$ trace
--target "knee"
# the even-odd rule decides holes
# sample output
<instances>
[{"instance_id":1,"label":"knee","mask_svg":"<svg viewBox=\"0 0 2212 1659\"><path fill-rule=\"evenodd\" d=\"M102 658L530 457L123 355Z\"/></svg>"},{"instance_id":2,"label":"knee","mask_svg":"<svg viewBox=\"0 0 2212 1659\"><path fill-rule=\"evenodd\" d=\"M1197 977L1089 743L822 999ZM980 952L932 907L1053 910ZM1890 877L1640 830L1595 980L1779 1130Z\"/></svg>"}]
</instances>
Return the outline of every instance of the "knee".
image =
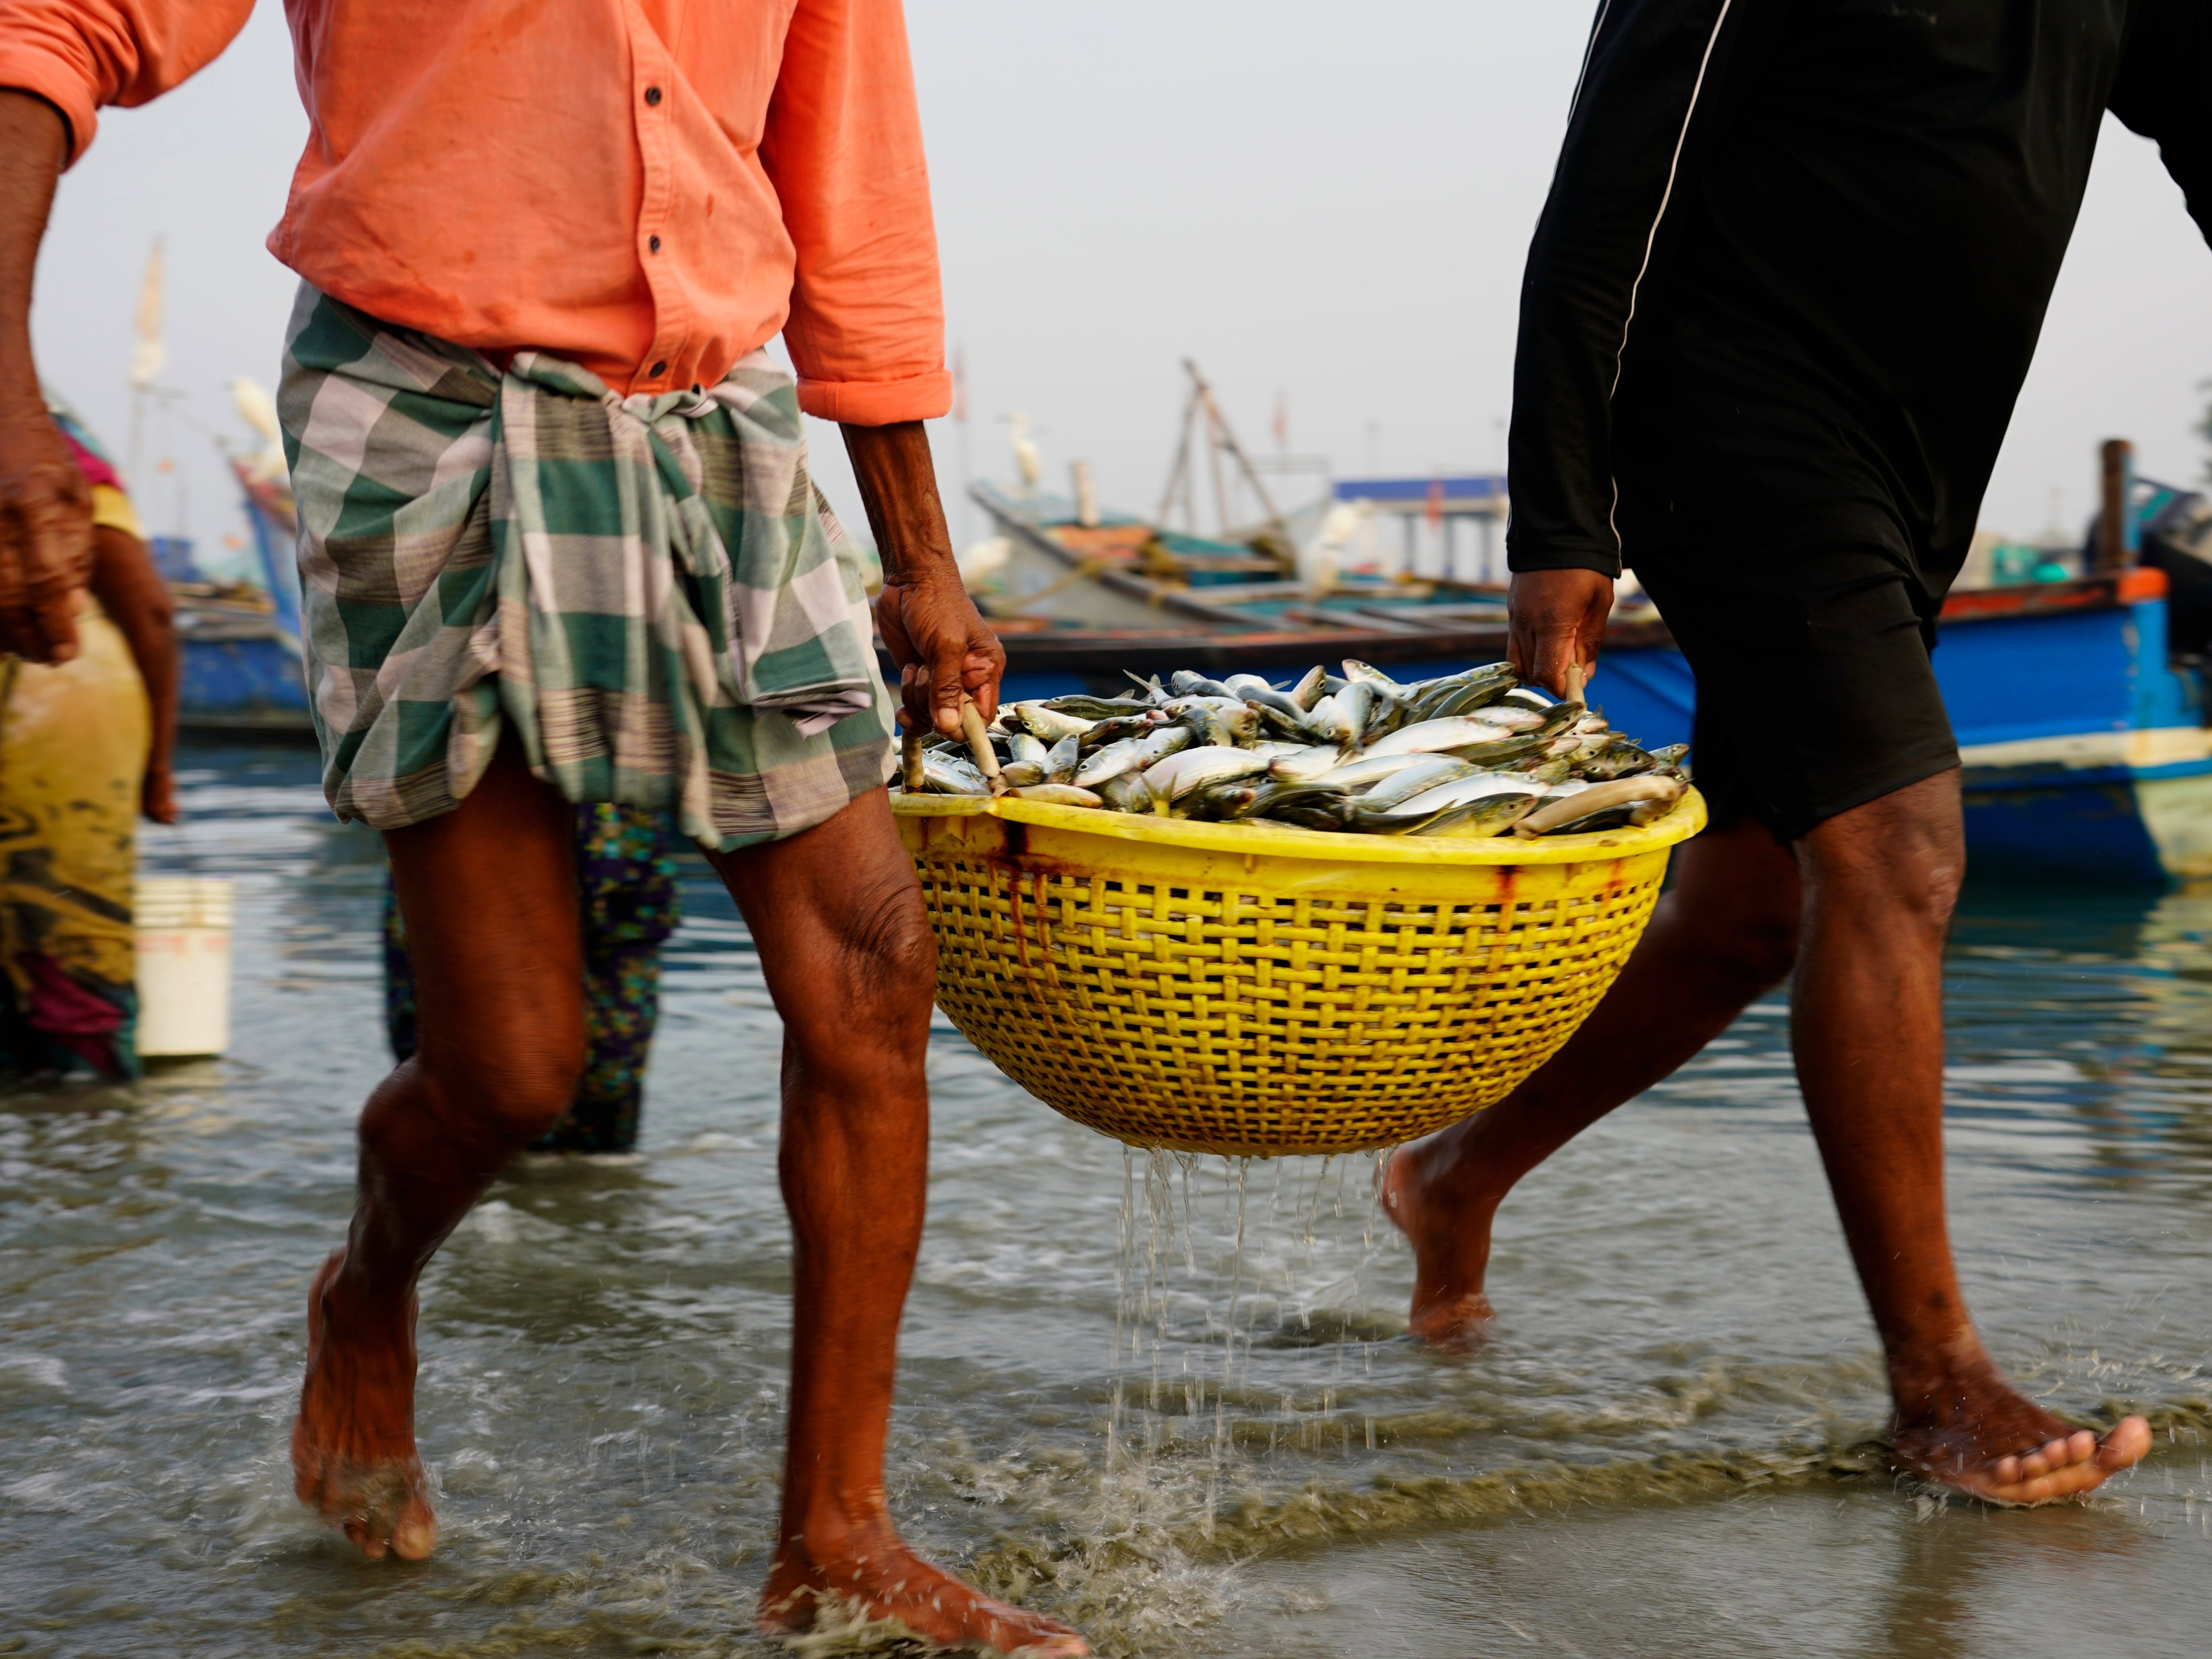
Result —
<instances>
[{"instance_id":1,"label":"knee","mask_svg":"<svg viewBox=\"0 0 2212 1659\"><path fill-rule=\"evenodd\" d=\"M417 1077L431 1097L437 1114L457 1134L510 1150L528 1145L550 1130L572 1104L586 1065L585 1042L580 1022L573 1033L532 1032L526 1041L503 1042L491 1037L455 1054L446 1045L428 1045L416 1058Z\"/></svg>"},{"instance_id":2,"label":"knee","mask_svg":"<svg viewBox=\"0 0 2212 1659\"><path fill-rule=\"evenodd\" d=\"M918 1053L934 997L937 947L920 894L910 877L901 872L902 878L854 893L829 921L822 959L806 967L814 993L801 1008L786 1010L786 1025L797 1057L810 1071L834 1070L890 1046Z\"/></svg>"}]
</instances>

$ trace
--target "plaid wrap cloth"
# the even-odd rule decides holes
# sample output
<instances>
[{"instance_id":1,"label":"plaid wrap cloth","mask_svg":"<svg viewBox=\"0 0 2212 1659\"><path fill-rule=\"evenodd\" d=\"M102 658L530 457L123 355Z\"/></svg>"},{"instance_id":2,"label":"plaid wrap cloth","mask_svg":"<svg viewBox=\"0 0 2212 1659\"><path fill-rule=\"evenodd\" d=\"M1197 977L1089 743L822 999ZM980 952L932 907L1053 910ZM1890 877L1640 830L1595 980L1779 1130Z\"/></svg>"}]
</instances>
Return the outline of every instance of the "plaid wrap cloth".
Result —
<instances>
[{"instance_id":1,"label":"plaid wrap cloth","mask_svg":"<svg viewBox=\"0 0 2212 1659\"><path fill-rule=\"evenodd\" d=\"M391 326L304 286L289 332L278 404L298 512L305 649L328 799L337 816L392 830L450 811L475 786L510 721L532 772L570 799L673 811L684 832L723 852L787 836L823 822L888 776L893 708L876 665L859 557L811 482L793 381L757 350L712 389L622 398L586 369L536 352L520 353L504 372L477 352Z\"/></svg>"}]
</instances>

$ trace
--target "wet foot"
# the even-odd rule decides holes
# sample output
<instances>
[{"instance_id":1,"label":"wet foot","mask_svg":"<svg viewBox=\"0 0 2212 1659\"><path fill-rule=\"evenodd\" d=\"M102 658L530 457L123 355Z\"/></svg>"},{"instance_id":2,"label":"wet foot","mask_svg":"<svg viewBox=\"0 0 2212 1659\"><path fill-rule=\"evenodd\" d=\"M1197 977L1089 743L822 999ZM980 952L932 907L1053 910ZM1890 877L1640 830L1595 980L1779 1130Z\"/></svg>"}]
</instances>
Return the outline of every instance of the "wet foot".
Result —
<instances>
[{"instance_id":1,"label":"wet foot","mask_svg":"<svg viewBox=\"0 0 2212 1659\"><path fill-rule=\"evenodd\" d=\"M323 1264L310 1290L307 1365L290 1449L297 1496L373 1559L392 1553L413 1561L429 1555L437 1531L412 1433L415 1302L411 1293L397 1310L357 1312L337 1280L344 1254L338 1251Z\"/></svg>"},{"instance_id":2,"label":"wet foot","mask_svg":"<svg viewBox=\"0 0 2212 1659\"><path fill-rule=\"evenodd\" d=\"M837 1548L817 1553L799 1539L785 1540L763 1592L759 1623L765 1632L799 1632L836 1620L862 1624L890 1620L933 1649L986 1652L1027 1659L1078 1659L1092 1652L1086 1640L1066 1625L982 1595L913 1555L885 1521L848 1536Z\"/></svg>"},{"instance_id":3,"label":"wet foot","mask_svg":"<svg viewBox=\"0 0 2212 1659\"><path fill-rule=\"evenodd\" d=\"M2071 1426L2022 1396L1971 1339L1969 1351L1921 1368L1901 1364L1893 1370L1899 1404L1887 1435L1893 1457L1903 1468L1930 1483L1978 1499L2002 1504L2033 1505L2080 1494L2140 1461L2150 1447L2150 1430L2142 1416L2129 1416L2102 1436Z\"/></svg>"},{"instance_id":4,"label":"wet foot","mask_svg":"<svg viewBox=\"0 0 2212 1659\"><path fill-rule=\"evenodd\" d=\"M1438 1192L1432 1175L1442 1137L1394 1149L1379 1164L1376 1179L1381 1209L1407 1238L1415 1256L1416 1280L1408 1315L1408 1332L1442 1351L1466 1352L1488 1340L1496 1316L1482 1287L1496 1200L1464 1199Z\"/></svg>"}]
</instances>

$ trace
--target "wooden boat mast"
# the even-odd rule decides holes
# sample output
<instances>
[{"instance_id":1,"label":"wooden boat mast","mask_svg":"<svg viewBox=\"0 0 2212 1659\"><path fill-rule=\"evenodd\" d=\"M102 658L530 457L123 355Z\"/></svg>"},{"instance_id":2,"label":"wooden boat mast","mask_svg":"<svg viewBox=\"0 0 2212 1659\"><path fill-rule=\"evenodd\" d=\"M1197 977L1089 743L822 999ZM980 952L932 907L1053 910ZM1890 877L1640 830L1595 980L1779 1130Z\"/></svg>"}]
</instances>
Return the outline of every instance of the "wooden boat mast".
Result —
<instances>
[{"instance_id":1,"label":"wooden boat mast","mask_svg":"<svg viewBox=\"0 0 2212 1659\"><path fill-rule=\"evenodd\" d=\"M1192 382L1181 421L1177 450L1154 523L1164 529L1174 506L1182 505L1184 527L1194 534L1197 530L1192 462L1193 439L1202 423L1220 534L1225 540L1231 534L1231 500L1221 459L1225 452L1235 462L1240 475L1259 500L1268 529L1281 540L1279 556L1290 557L1293 550L1288 526L1217 403L1211 388L1194 359L1186 357L1182 363Z\"/></svg>"}]
</instances>

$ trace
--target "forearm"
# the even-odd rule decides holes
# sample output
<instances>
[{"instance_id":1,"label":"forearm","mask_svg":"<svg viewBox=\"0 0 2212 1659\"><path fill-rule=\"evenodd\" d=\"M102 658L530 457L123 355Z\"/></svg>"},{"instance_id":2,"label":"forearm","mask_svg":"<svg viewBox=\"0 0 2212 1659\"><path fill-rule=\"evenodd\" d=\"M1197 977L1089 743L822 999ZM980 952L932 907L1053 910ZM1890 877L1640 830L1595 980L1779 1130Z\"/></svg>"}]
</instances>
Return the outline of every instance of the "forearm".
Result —
<instances>
[{"instance_id":1,"label":"forearm","mask_svg":"<svg viewBox=\"0 0 2212 1659\"><path fill-rule=\"evenodd\" d=\"M926 428L920 421L879 426L844 425L841 429L888 584L915 585L941 579L958 585L959 579L937 484Z\"/></svg>"},{"instance_id":2,"label":"forearm","mask_svg":"<svg viewBox=\"0 0 2212 1659\"><path fill-rule=\"evenodd\" d=\"M43 99L21 92L0 89L0 399L13 403L27 398L44 416L30 346L29 315L33 276L57 184L68 149L69 127L58 111Z\"/></svg>"},{"instance_id":3,"label":"forearm","mask_svg":"<svg viewBox=\"0 0 2212 1659\"><path fill-rule=\"evenodd\" d=\"M175 627L174 603L143 543L120 529L104 526L95 532L92 588L104 611L124 637L144 684L152 719L149 771L167 775L173 752L178 712L180 657Z\"/></svg>"}]
</instances>

